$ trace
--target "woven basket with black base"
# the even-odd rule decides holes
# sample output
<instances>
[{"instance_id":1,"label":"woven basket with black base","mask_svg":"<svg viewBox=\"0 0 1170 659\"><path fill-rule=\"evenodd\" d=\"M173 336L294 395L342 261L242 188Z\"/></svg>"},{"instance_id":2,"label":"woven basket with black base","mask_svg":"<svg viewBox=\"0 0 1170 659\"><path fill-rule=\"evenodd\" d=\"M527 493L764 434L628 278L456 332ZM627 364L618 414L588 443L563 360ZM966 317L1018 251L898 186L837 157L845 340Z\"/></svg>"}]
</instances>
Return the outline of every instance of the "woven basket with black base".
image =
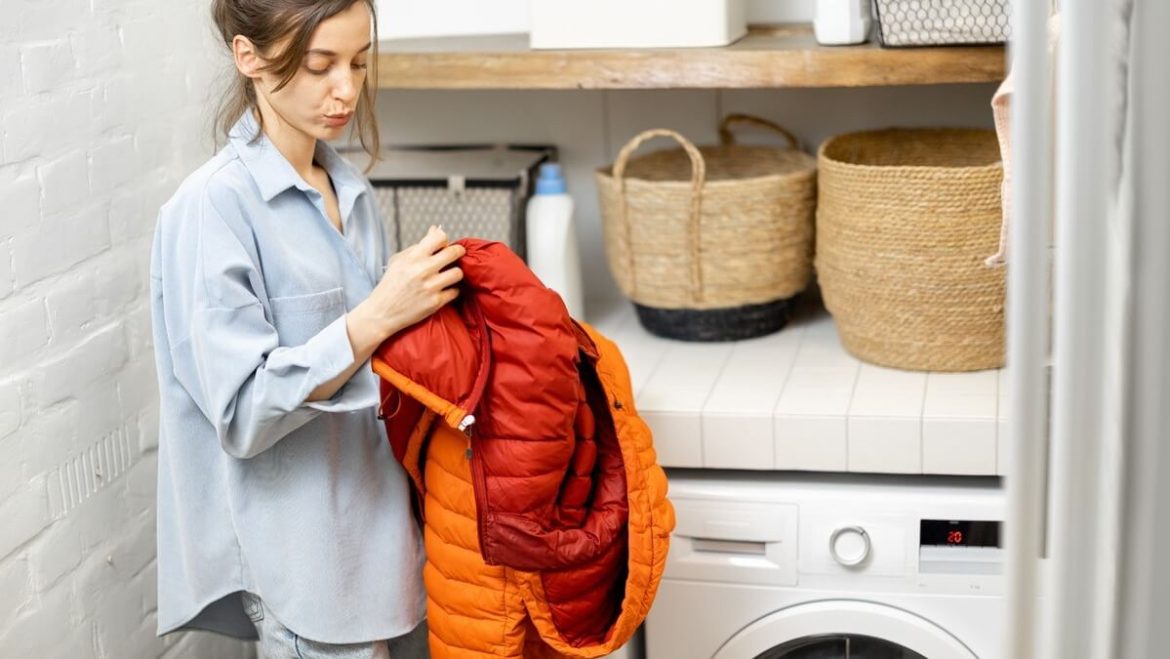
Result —
<instances>
[{"instance_id":1,"label":"woven basket with black base","mask_svg":"<svg viewBox=\"0 0 1170 659\"><path fill-rule=\"evenodd\" d=\"M690 341L723 341L750 338L779 330L788 321L792 298L806 287L811 277L814 211L816 198L815 158L799 150L794 136L771 122L742 115L731 115L720 126L722 145L698 148L677 132L653 129L635 136L621 151L613 166L598 170L597 177L609 265L622 291L634 302L642 326L655 335ZM762 126L785 137L789 147L736 145L729 128L738 122ZM672 137L682 148L655 152L638 158L630 157L645 141L658 137Z\"/></svg>"},{"instance_id":2,"label":"woven basket with black base","mask_svg":"<svg viewBox=\"0 0 1170 659\"><path fill-rule=\"evenodd\" d=\"M821 293L836 322L844 346L859 359L885 366L927 371L962 371L995 368L1004 364L1004 270L985 266L986 255L996 250L1001 222L1000 191L1003 170L994 131L955 129L892 129L839 135L826 141L819 150L816 265Z\"/></svg>"}]
</instances>

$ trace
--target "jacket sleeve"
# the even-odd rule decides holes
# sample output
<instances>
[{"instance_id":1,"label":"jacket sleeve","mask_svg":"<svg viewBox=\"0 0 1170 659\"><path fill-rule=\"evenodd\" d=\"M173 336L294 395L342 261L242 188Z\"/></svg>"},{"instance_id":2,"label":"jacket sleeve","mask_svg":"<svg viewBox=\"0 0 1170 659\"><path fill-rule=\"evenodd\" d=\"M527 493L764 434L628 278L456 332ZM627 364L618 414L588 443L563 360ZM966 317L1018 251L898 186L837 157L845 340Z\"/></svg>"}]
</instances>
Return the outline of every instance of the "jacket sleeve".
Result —
<instances>
[{"instance_id":1,"label":"jacket sleeve","mask_svg":"<svg viewBox=\"0 0 1170 659\"><path fill-rule=\"evenodd\" d=\"M276 328L270 320L256 288L263 289L263 280L254 259L209 200L205 199L190 217L180 219L175 241L186 246L168 250L172 263L163 266L162 284L168 327L177 337L171 348L175 376L214 427L225 452L237 458L252 458L323 412L345 412L376 406L379 397L374 379L362 368L329 400L310 402L306 400L315 388L343 373L354 361L343 312L300 345L281 346Z\"/></svg>"}]
</instances>

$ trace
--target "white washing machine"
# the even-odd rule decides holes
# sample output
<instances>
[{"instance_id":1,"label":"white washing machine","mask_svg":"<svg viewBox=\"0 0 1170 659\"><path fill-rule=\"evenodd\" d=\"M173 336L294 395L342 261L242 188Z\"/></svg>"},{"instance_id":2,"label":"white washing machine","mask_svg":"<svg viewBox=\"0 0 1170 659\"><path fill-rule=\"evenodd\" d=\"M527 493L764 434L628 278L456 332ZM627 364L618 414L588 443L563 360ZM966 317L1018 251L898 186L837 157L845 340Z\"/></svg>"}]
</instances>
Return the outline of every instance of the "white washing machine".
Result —
<instances>
[{"instance_id":1,"label":"white washing machine","mask_svg":"<svg viewBox=\"0 0 1170 659\"><path fill-rule=\"evenodd\" d=\"M998 659L1005 632L1002 527L1005 511L1004 493L997 479L950 479L927 477L882 477L671 471L670 493L678 518L660 590L646 624L646 659Z\"/></svg>"}]
</instances>

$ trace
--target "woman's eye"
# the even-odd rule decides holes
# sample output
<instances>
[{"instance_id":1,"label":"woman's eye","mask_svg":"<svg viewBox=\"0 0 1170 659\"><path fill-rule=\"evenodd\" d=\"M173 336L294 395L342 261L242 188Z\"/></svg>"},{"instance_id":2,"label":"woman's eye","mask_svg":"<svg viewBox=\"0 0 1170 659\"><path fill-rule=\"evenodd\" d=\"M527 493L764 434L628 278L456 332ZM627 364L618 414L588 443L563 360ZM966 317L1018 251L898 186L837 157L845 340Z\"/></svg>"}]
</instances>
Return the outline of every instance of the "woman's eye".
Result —
<instances>
[{"instance_id":1,"label":"woman's eye","mask_svg":"<svg viewBox=\"0 0 1170 659\"><path fill-rule=\"evenodd\" d=\"M331 60L321 57L307 57L304 61L304 68L313 75L324 75L329 71L333 64Z\"/></svg>"},{"instance_id":2,"label":"woman's eye","mask_svg":"<svg viewBox=\"0 0 1170 659\"><path fill-rule=\"evenodd\" d=\"M359 69L363 70L367 69L367 64L365 63L356 63L353 65L355 69Z\"/></svg>"}]
</instances>

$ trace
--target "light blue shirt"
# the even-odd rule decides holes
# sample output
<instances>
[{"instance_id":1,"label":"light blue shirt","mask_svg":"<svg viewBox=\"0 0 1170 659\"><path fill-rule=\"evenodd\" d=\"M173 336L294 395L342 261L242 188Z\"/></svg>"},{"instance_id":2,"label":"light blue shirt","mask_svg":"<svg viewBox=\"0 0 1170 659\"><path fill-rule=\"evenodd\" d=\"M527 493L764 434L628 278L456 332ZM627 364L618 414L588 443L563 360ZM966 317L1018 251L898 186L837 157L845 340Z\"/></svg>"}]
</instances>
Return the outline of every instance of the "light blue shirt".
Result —
<instances>
[{"instance_id":1,"label":"light blue shirt","mask_svg":"<svg viewBox=\"0 0 1170 659\"><path fill-rule=\"evenodd\" d=\"M328 172L337 195L343 228L340 233L327 218L323 197L301 178L265 135L250 144L258 126L249 111L232 129L228 144L186 179L160 211L151 257L152 322L160 391L160 430L158 456L158 634L184 628L205 628L239 636L256 635L236 593L242 589L257 593L280 621L299 635L325 643L350 643L390 638L410 631L425 615L422 537L411 516L407 477L390 452L384 427L377 419L378 381L367 361L331 400L305 402L315 388L341 374L354 360L344 315L370 294L391 255L387 237L366 178L325 143L318 141L315 158Z\"/></svg>"}]
</instances>

